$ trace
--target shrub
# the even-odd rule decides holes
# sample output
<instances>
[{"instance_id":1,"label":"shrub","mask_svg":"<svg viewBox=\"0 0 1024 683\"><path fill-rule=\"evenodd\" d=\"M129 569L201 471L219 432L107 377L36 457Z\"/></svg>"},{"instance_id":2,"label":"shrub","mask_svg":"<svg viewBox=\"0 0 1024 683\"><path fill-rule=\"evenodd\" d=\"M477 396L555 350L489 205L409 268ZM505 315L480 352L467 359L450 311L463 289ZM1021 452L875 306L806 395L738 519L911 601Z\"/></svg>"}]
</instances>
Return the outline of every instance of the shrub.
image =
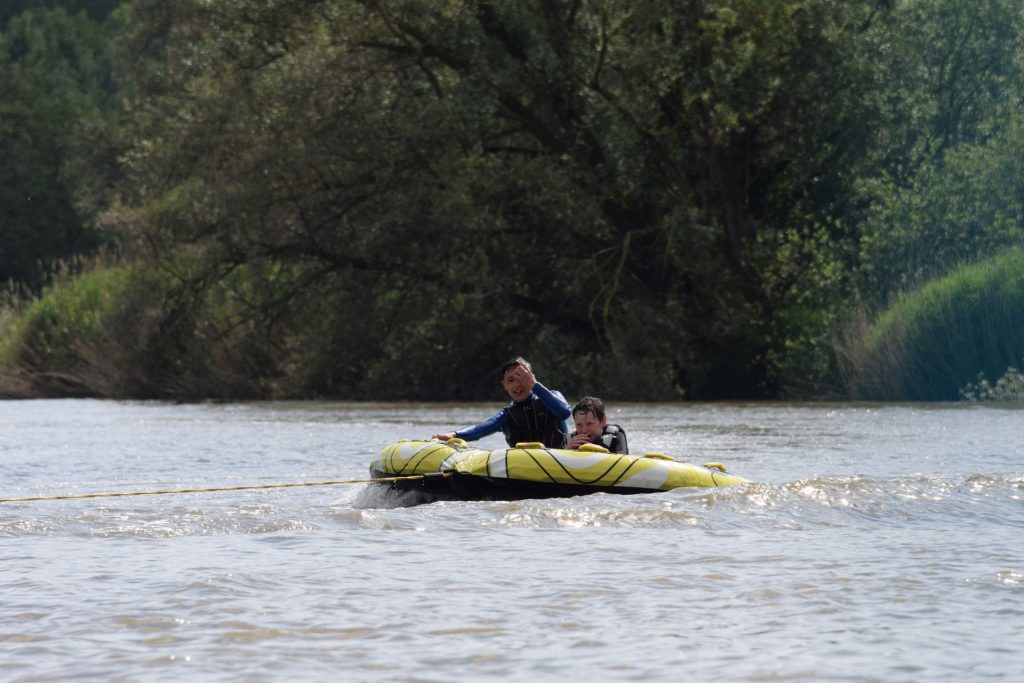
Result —
<instances>
[{"instance_id":1,"label":"shrub","mask_svg":"<svg viewBox=\"0 0 1024 683\"><path fill-rule=\"evenodd\" d=\"M116 396L126 393L129 377L138 377L126 355L126 350L131 346L133 331L116 322L123 319L125 302L133 300L130 292L133 288L144 290L143 273L129 267L99 267L87 272L58 279L39 297L25 304L17 312L7 309L7 320L0 344L0 394L11 396ZM139 318L133 315L130 327L137 330Z\"/></svg>"},{"instance_id":2,"label":"shrub","mask_svg":"<svg viewBox=\"0 0 1024 683\"><path fill-rule=\"evenodd\" d=\"M962 398L968 401L1017 402L1024 402L1024 374L1014 366L1010 366L1001 378L993 385L985 378L984 374L979 375L977 383L967 385L961 391Z\"/></svg>"},{"instance_id":3,"label":"shrub","mask_svg":"<svg viewBox=\"0 0 1024 683\"><path fill-rule=\"evenodd\" d=\"M996 376L1015 361L1024 342L1024 251L1015 249L979 263L962 266L946 277L932 282L919 290L900 296L896 302L870 323L863 323L853 329L841 350L847 389L852 397L876 400L955 400L961 397L961 389L981 374Z\"/></svg>"}]
</instances>

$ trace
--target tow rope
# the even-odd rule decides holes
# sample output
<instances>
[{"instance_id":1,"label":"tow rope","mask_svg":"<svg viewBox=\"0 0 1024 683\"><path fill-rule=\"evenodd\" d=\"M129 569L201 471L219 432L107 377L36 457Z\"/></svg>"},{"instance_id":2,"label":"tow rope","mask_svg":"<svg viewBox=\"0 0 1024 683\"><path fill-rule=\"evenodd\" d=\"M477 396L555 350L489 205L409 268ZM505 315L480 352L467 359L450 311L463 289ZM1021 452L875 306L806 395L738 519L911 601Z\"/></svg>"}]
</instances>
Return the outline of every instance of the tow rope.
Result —
<instances>
[{"instance_id":1,"label":"tow rope","mask_svg":"<svg viewBox=\"0 0 1024 683\"><path fill-rule=\"evenodd\" d=\"M68 500L93 498L196 493L266 489L300 487L327 486L350 484L373 483L387 483L391 482L419 480L451 476L450 471L424 474L366 479L335 480L329 481L286 483L196 488L118 492L106 492L79 494L43 496L12 498L0 498L0 503L27 502L54 500Z\"/></svg>"}]
</instances>

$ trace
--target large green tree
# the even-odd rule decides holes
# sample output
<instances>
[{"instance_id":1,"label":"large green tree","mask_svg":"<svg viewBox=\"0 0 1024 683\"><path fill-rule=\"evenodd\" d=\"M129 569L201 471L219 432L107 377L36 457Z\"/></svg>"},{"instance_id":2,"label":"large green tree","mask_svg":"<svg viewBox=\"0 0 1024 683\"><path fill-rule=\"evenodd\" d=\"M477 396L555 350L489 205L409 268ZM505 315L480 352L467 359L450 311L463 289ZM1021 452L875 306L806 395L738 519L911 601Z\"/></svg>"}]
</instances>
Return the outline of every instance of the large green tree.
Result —
<instances>
[{"instance_id":1,"label":"large green tree","mask_svg":"<svg viewBox=\"0 0 1024 683\"><path fill-rule=\"evenodd\" d=\"M63 9L26 11L9 21L0 35L0 169L0 282L11 279L37 289L55 260L92 251L101 241L99 234L89 226L90 216L77 208L76 199L82 178L76 174L74 164L84 146L96 144L87 131L98 129L113 90L105 54L108 41L100 26L84 15L70 16Z\"/></svg>"},{"instance_id":2,"label":"large green tree","mask_svg":"<svg viewBox=\"0 0 1024 683\"><path fill-rule=\"evenodd\" d=\"M125 305L110 320L145 322L131 347L102 356L131 358L140 393L203 396L483 397L494 391L491 369L507 354L526 353L568 393L597 392L623 398L819 395L838 385L832 337L852 312L882 306L894 292L1020 242L1021 9L1008 0L964 4L951 0L778 0L640 0L532 0L517 3L350 0L131 0L104 26L118 30L117 98L126 104L126 127L116 125L112 107L78 94L23 78L18 103L61 104L75 124L71 137L54 135L65 204L117 238L140 264L147 292L125 293ZM47 70L49 79L69 71L14 47L7 62ZM35 172L27 163L12 177L11 188Z\"/></svg>"},{"instance_id":3,"label":"large green tree","mask_svg":"<svg viewBox=\"0 0 1024 683\"><path fill-rule=\"evenodd\" d=\"M1020 115L1024 101L1024 11L1019 3L1008 0L988 0L967 4L951 0L906 0L897 5L892 26L878 35L878 69L887 75L885 98L879 102L884 128L875 172L859 179L866 208L860 227L859 289L869 307L884 305L891 297L948 273L960 264L989 256L1004 248L1024 242L1024 215L1020 198L1022 143Z\"/></svg>"},{"instance_id":4,"label":"large green tree","mask_svg":"<svg viewBox=\"0 0 1024 683\"><path fill-rule=\"evenodd\" d=\"M297 330L320 339L328 353L312 367L336 389L389 380L423 396L438 381L436 368L462 368L436 386L445 396L468 390L504 354L519 350L548 357L577 387L648 396L750 396L777 393L781 373L808 350L789 343L827 325L828 297L839 284L834 243L845 238L853 178L873 138L870 103L876 86L865 57L872 28L887 13L883 3L865 1L841 5L821 0L620 3L614 2L244 2L132 3L125 78L138 95L122 193L106 220L169 269L180 268L182 307L202 299L207 286L261 264L275 269L277 285L251 301L250 314L292 334L266 335L285 356ZM323 303L312 320L300 320L314 298ZM820 366L824 347L810 345Z\"/></svg>"}]
</instances>

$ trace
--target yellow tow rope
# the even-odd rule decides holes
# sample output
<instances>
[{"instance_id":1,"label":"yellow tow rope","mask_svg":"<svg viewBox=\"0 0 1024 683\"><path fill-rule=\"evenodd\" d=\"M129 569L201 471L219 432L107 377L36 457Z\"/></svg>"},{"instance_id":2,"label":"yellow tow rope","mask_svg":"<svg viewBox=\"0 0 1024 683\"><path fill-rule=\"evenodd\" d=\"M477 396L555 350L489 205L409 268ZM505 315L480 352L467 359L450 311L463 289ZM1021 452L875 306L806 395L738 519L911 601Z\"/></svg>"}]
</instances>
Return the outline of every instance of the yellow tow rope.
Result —
<instances>
[{"instance_id":1,"label":"yellow tow rope","mask_svg":"<svg viewBox=\"0 0 1024 683\"><path fill-rule=\"evenodd\" d=\"M0 498L0 503L45 501L50 500L67 500L93 498L175 494L266 489L297 487L326 486L348 484L373 483L384 483L400 481L408 481L451 476L450 472L388 477L368 479L357 479L311 482L287 483L198 488L118 492L107 492L80 494L11 498Z\"/></svg>"}]
</instances>

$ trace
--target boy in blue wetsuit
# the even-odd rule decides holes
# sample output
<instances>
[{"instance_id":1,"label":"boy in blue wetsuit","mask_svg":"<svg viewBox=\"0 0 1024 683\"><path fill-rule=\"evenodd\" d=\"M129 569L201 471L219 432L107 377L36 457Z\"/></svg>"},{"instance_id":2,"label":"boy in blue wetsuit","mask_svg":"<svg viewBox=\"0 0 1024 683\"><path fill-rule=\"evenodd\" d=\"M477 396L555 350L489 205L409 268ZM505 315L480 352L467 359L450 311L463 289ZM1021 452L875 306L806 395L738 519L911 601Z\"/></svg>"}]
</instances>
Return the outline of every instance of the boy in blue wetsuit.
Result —
<instances>
[{"instance_id":1,"label":"boy in blue wetsuit","mask_svg":"<svg viewBox=\"0 0 1024 683\"><path fill-rule=\"evenodd\" d=\"M511 403L480 424L447 433L438 434L433 437L445 441L454 437L474 441L498 431L503 432L509 446L524 442L541 442L547 447L564 448L567 442L568 425L567 420L571 414L571 408L560 392L549 390L536 379L528 362L519 356L505 363L501 368L502 385L512 399Z\"/></svg>"}]
</instances>

